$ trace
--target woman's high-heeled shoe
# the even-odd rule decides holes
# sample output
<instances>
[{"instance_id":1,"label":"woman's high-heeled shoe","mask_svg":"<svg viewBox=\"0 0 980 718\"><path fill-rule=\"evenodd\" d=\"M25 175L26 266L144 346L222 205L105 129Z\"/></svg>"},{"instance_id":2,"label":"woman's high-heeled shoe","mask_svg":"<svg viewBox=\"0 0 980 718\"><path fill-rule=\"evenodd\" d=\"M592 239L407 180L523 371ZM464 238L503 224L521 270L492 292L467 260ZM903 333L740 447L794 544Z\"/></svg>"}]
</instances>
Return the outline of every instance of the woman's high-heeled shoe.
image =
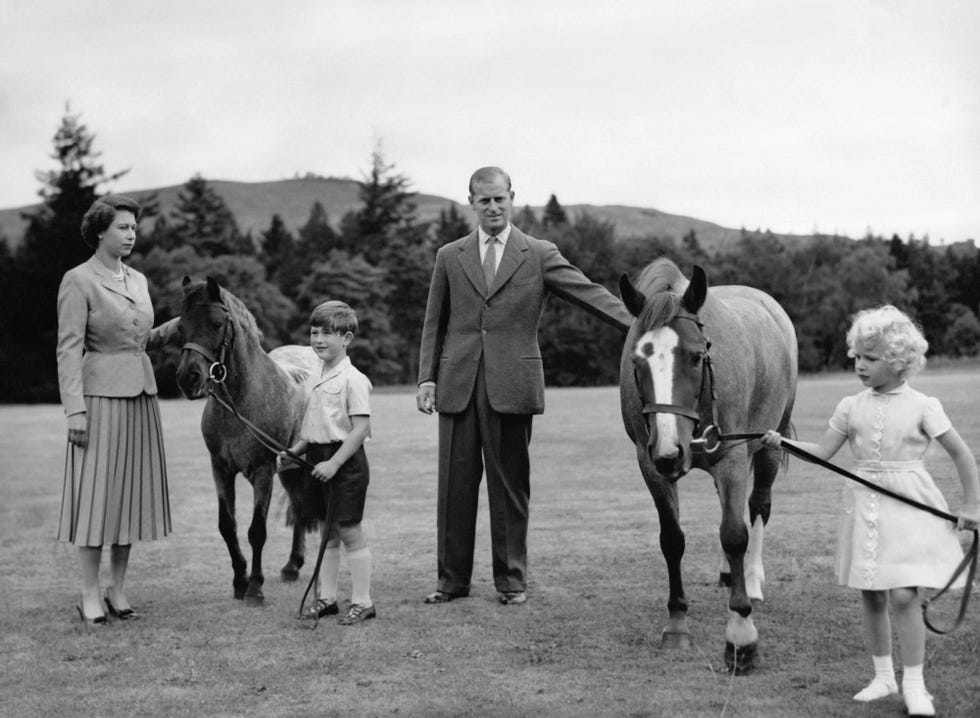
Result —
<instances>
[{"instance_id":1,"label":"woman's high-heeled shoe","mask_svg":"<svg viewBox=\"0 0 980 718\"><path fill-rule=\"evenodd\" d=\"M102 625L107 623L107 618L104 613L91 619L85 615L81 602L75 605L82 621L90 625Z\"/></svg>"},{"instance_id":2,"label":"woman's high-heeled shoe","mask_svg":"<svg viewBox=\"0 0 980 718\"><path fill-rule=\"evenodd\" d=\"M133 608L120 609L118 610L114 607L107 593L106 593L104 598L105 604L110 614L121 620L137 619L139 616Z\"/></svg>"}]
</instances>

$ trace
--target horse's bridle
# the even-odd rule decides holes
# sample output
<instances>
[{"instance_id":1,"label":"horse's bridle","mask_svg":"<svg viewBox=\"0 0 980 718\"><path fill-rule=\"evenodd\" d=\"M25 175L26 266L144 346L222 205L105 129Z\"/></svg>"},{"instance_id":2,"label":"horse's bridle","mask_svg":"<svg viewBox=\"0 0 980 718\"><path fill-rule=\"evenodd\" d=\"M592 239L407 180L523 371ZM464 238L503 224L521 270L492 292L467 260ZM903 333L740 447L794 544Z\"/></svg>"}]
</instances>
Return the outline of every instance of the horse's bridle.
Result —
<instances>
[{"instance_id":1,"label":"horse's bridle","mask_svg":"<svg viewBox=\"0 0 980 718\"><path fill-rule=\"evenodd\" d=\"M194 342L187 342L182 347L182 351L193 351L204 357L210 364L208 371L209 381L215 384L222 384L228 376L225 358L233 339L233 330L229 308L221 302L198 302L187 307L217 307L224 313L224 322L222 328L222 338L217 358L206 347Z\"/></svg>"},{"instance_id":2,"label":"horse's bridle","mask_svg":"<svg viewBox=\"0 0 980 718\"><path fill-rule=\"evenodd\" d=\"M676 404L666 404L643 401L642 414L668 413L683 416L694 421L694 430L691 444L693 450L699 450L709 454L717 450L721 441L716 441L708 447L708 435L718 436L715 402L716 397L710 351L711 344L704 332L704 325L696 315L679 312L674 319L685 319L695 323L704 340L704 353L702 359L702 372L696 409ZM634 369L634 377L638 393L642 397L639 376L639 369ZM706 427L701 431L702 426Z\"/></svg>"}]
</instances>

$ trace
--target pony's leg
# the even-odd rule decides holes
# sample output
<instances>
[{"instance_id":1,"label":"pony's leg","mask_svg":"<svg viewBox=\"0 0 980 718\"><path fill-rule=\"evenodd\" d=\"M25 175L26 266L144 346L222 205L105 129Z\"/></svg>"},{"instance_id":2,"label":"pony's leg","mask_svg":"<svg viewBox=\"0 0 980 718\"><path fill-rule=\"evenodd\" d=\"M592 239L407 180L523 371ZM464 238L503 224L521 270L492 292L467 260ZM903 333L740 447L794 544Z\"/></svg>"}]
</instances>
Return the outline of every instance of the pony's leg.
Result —
<instances>
[{"instance_id":1,"label":"pony's leg","mask_svg":"<svg viewBox=\"0 0 980 718\"><path fill-rule=\"evenodd\" d=\"M758 634L751 617L752 604L746 592L745 569L745 557L749 542L749 532L744 519L747 477L733 457L728 457L713 468L722 511L720 532L721 544L731 569L731 586L729 596L729 618L726 628L725 662L728 668L737 672L748 671L754 664L757 647Z\"/></svg>"},{"instance_id":2,"label":"pony's leg","mask_svg":"<svg viewBox=\"0 0 980 718\"><path fill-rule=\"evenodd\" d=\"M262 569L262 553L267 536L267 521L268 511L271 503L273 471L271 465L264 465L257 468L249 479L253 487L253 513L248 532L248 537L252 552L252 564L245 595L246 602L253 605L259 605L263 603L264 597L263 591L264 577Z\"/></svg>"},{"instance_id":3,"label":"pony's leg","mask_svg":"<svg viewBox=\"0 0 980 718\"><path fill-rule=\"evenodd\" d=\"M667 566L669 587L668 610L668 622L662 633L662 645L671 648L691 648L691 637L687 621L688 603L684 590L682 577L681 564L686 545L684 534L679 522L679 510L676 484L670 482L657 474L648 458L645 447L638 447L639 461L644 480L654 500L660 523L660 546Z\"/></svg>"},{"instance_id":4,"label":"pony's leg","mask_svg":"<svg viewBox=\"0 0 980 718\"><path fill-rule=\"evenodd\" d=\"M750 528L748 550L745 573L747 593L752 600L764 601L762 589L765 579L763 560L763 548L764 528L769 519L771 508L771 488L779 469L781 457L779 450L762 449L754 454L752 463L754 479L752 492L748 500L748 521Z\"/></svg>"},{"instance_id":5,"label":"pony's leg","mask_svg":"<svg viewBox=\"0 0 980 718\"><path fill-rule=\"evenodd\" d=\"M281 579L289 583L298 579L300 570L305 562L305 535L308 529L306 521L302 518L300 508L302 490L303 470L298 468L280 472L279 477L289 501L293 530L290 557L280 570Z\"/></svg>"},{"instance_id":6,"label":"pony's leg","mask_svg":"<svg viewBox=\"0 0 980 718\"><path fill-rule=\"evenodd\" d=\"M246 572L247 562L240 548L237 536L237 526L235 516L235 503L236 497L235 480L236 472L224 468L216 460L212 458L212 473L216 488L218 503L218 522L219 532L226 544L231 560L233 571L233 582L234 598L239 599L244 598L247 585Z\"/></svg>"}]
</instances>

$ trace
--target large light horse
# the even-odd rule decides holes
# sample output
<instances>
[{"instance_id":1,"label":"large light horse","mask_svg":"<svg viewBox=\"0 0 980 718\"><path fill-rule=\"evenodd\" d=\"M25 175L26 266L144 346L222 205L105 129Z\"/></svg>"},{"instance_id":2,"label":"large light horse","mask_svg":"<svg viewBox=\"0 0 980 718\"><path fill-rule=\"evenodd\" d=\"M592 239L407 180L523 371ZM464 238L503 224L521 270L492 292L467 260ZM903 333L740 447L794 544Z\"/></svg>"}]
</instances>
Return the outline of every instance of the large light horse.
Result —
<instances>
[{"instance_id":1,"label":"large light horse","mask_svg":"<svg viewBox=\"0 0 980 718\"><path fill-rule=\"evenodd\" d=\"M634 284L624 275L619 286L626 306L637 317L626 339L621 360L621 404L626 432L634 443L641 473L654 500L660 521L660 542L669 574L668 622L662 638L666 646L689 647L688 606L680 570L686 542L680 522L676 482L692 468L707 470L713 478L722 508L720 531L721 545L730 570L729 619L726 631L726 664L734 670L746 670L754 664L758 635L752 620L752 599L763 600L762 533L770 514L771 488L781 462L780 451L763 448L759 441L717 446L717 433L760 433L772 427L788 433L797 380L797 344L793 324L777 302L765 293L746 286L720 286L709 289L705 272L696 266L689 282L671 260L659 259L645 267ZM749 494L749 466L754 477ZM744 518L748 502L749 526ZM701 434L711 425L710 436Z\"/></svg>"}]
</instances>

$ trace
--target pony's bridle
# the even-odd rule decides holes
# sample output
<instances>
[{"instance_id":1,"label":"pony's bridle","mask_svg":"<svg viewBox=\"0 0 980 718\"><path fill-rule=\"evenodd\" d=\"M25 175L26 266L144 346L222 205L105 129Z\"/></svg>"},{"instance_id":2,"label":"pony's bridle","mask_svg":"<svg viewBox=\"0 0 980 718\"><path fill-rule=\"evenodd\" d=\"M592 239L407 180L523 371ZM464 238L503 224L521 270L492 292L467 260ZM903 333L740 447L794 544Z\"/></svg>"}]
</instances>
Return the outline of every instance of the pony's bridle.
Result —
<instances>
[{"instance_id":1,"label":"pony's bridle","mask_svg":"<svg viewBox=\"0 0 980 718\"><path fill-rule=\"evenodd\" d=\"M701 378L696 409L676 404L668 404L649 402L643 402L642 414L668 413L686 417L694 422L694 430L691 445L693 450L699 450L710 454L717 450L721 442L715 441L709 448L706 437L710 435L718 435L715 411L715 401L716 397L713 370L709 351L712 344L704 334L704 325L696 315L684 313L678 313L675 318L688 320L695 323L704 340L704 348ZM642 396L638 374L639 370L634 370L638 393ZM702 425L706 426L702 432Z\"/></svg>"},{"instance_id":2,"label":"pony's bridle","mask_svg":"<svg viewBox=\"0 0 980 718\"><path fill-rule=\"evenodd\" d=\"M220 309L224 315L224 320L222 328L222 337L217 358L206 347L194 342L188 342L183 345L182 351L193 351L201 355L209 362L208 377L209 381L215 384L220 384L224 382L228 375L225 358L233 339L233 330L229 308L220 302L198 302L187 307L208 307Z\"/></svg>"}]
</instances>

